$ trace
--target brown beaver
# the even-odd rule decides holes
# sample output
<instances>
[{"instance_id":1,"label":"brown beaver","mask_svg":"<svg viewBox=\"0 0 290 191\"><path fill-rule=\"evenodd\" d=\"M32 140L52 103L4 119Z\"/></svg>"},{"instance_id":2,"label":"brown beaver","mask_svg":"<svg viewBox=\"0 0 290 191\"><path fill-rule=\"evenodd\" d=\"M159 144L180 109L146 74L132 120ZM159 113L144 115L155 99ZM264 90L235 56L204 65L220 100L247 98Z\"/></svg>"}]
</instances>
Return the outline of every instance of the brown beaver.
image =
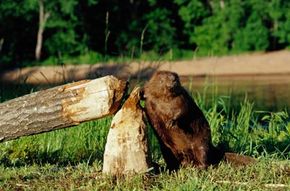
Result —
<instances>
[{"instance_id":1,"label":"brown beaver","mask_svg":"<svg viewBox=\"0 0 290 191\"><path fill-rule=\"evenodd\" d=\"M173 170L177 169L181 166L195 166L201 168L205 168L209 165L218 163L224 156L228 156L220 149L218 149L211 144L211 134L210 127L205 117L192 98L182 86L178 76L176 73L165 71L157 71L145 85L144 87L145 109L147 117L151 125L154 129L158 137L162 153L168 169Z\"/></svg>"}]
</instances>

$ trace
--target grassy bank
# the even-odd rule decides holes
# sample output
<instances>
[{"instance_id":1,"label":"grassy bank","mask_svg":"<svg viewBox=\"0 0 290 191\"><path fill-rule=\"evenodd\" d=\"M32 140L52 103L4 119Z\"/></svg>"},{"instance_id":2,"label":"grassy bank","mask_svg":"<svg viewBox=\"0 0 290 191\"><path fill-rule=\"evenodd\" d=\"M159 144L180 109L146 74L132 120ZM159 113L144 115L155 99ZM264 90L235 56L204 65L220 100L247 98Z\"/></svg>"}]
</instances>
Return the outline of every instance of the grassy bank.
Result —
<instances>
[{"instance_id":1,"label":"grassy bank","mask_svg":"<svg viewBox=\"0 0 290 191\"><path fill-rule=\"evenodd\" d=\"M178 173L169 175L165 172L158 176L136 176L131 179L115 180L109 177L101 176L100 172L102 161L102 156L111 119L110 118L84 123L75 127L32 136L26 137L0 144L0 188L11 190L21 188L30 190L45 188L49 190L82 188L86 190L99 189L103 190L114 189L132 190L134 187L138 190L148 189L157 190L212 190L217 188L221 190L235 190L240 189L251 190L255 189L262 190L269 184L289 184L290 172L286 169L290 164L290 129L289 116L286 111L277 112L255 111L254 104L246 100L240 103L240 107L232 108L228 98L215 96L209 103L204 95L196 94L195 100L206 115L212 129L213 144L222 145L228 150L253 156L259 159L258 164L237 170L230 166L223 164L218 168L201 171L194 169L183 169ZM149 127L150 144L154 160L164 165L156 139ZM228 181L237 183L230 183ZM55 185L55 187L48 186Z\"/></svg>"}]
</instances>

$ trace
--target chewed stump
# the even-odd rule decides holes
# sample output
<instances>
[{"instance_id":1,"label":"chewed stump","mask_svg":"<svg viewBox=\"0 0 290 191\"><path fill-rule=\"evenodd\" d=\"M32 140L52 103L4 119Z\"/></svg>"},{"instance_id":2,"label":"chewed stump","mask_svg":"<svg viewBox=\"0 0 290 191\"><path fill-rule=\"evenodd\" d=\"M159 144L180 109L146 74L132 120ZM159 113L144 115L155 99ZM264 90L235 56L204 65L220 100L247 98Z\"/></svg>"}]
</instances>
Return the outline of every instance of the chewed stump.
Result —
<instances>
[{"instance_id":1,"label":"chewed stump","mask_svg":"<svg viewBox=\"0 0 290 191\"><path fill-rule=\"evenodd\" d=\"M107 139L107 142L105 147L103 167L103 173L114 175L132 174L146 172L150 168L150 164L151 160L148 154L148 143L146 131L146 125L144 121L144 114L139 104L140 98L140 88L136 87L132 92L120 110L116 114L113 119L111 125Z\"/></svg>"}]
</instances>

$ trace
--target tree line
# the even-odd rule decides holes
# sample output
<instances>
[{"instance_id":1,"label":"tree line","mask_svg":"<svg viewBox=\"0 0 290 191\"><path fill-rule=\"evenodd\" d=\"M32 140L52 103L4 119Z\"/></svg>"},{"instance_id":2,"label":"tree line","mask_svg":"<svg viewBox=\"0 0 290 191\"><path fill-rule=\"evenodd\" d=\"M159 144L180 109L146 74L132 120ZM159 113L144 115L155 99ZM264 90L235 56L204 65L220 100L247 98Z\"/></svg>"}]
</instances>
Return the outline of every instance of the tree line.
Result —
<instances>
[{"instance_id":1,"label":"tree line","mask_svg":"<svg viewBox=\"0 0 290 191\"><path fill-rule=\"evenodd\" d=\"M169 1L163 0L151 0L145 1L125 0L7 0L1 0L0 7L0 67L4 68L24 66L36 60L41 61L50 58L58 58L64 56L84 55L90 52L94 52L101 56L119 56L138 57L145 51L152 51L161 55L167 53L171 50L188 50L203 55L217 55L250 51L268 51L286 48L290 46L290 0L284 0L173 0Z\"/></svg>"}]
</instances>

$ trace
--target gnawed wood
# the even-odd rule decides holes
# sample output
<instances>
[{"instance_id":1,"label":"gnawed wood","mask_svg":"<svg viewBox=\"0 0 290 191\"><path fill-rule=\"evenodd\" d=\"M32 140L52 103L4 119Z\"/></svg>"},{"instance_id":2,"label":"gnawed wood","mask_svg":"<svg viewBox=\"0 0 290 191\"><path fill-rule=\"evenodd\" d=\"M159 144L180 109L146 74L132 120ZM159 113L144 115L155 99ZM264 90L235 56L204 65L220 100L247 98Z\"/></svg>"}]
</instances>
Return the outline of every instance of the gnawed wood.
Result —
<instances>
[{"instance_id":1,"label":"gnawed wood","mask_svg":"<svg viewBox=\"0 0 290 191\"><path fill-rule=\"evenodd\" d=\"M140 97L140 88L135 88L130 95L130 96L126 101L121 110L119 110L112 120L111 127L108 136L104 154L103 173L114 175L118 175L140 173L145 172L149 169L151 161L148 151L148 145L146 127L144 120L144 114L142 110L139 105Z\"/></svg>"},{"instance_id":2,"label":"gnawed wood","mask_svg":"<svg viewBox=\"0 0 290 191\"><path fill-rule=\"evenodd\" d=\"M115 113L119 106L126 87L126 82L118 79L112 76L108 76L93 80L85 80L57 87L37 92L8 101L0 104L0 142L18 138L22 136L35 134L71 126L76 125L82 122L95 119L101 118L111 114Z\"/></svg>"}]
</instances>

